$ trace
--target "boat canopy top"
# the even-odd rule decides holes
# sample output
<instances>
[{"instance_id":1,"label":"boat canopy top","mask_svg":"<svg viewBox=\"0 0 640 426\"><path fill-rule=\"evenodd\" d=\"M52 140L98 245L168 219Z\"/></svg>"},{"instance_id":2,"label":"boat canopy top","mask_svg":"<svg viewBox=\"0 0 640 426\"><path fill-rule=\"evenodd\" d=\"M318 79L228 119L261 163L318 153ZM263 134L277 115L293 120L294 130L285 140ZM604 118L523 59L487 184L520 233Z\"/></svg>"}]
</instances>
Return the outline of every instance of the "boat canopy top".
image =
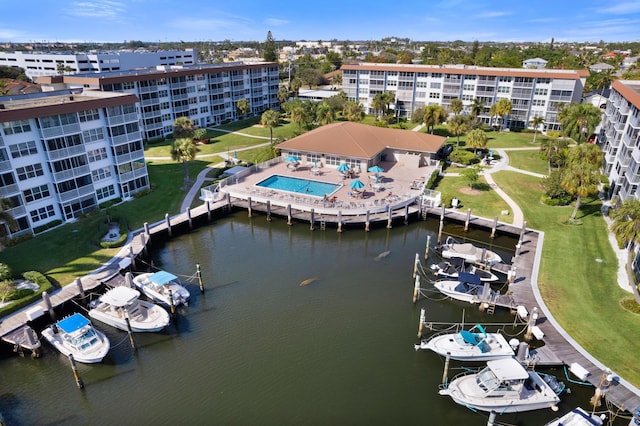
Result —
<instances>
[{"instance_id":1,"label":"boat canopy top","mask_svg":"<svg viewBox=\"0 0 640 426\"><path fill-rule=\"evenodd\" d=\"M471 284L476 285L481 285L481 279L477 275L469 273L463 272L459 272L458 276L458 280L463 283Z\"/></svg>"},{"instance_id":2,"label":"boat canopy top","mask_svg":"<svg viewBox=\"0 0 640 426\"><path fill-rule=\"evenodd\" d=\"M79 330L84 327L90 324L90 321L85 317L79 313L76 313L72 315L61 320L57 324L58 328L64 332L68 334L72 333Z\"/></svg>"},{"instance_id":3,"label":"boat canopy top","mask_svg":"<svg viewBox=\"0 0 640 426\"><path fill-rule=\"evenodd\" d=\"M140 292L134 289L128 287L122 286L113 288L100 297L100 301L116 307L123 307L128 305L135 301L140 296Z\"/></svg>"},{"instance_id":4,"label":"boat canopy top","mask_svg":"<svg viewBox=\"0 0 640 426\"><path fill-rule=\"evenodd\" d=\"M500 381L521 380L527 379L529 376L528 372L520 362L514 358L506 358L502 359L494 360L486 362L488 367Z\"/></svg>"},{"instance_id":5,"label":"boat canopy top","mask_svg":"<svg viewBox=\"0 0 640 426\"><path fill-rule=\"evenodd\" d=\"M481 343L483 339L484 338L480 335L466 330L461 330L460 334L464 342L475 346Z\"/></svg>"},{"instance_id":6,"label":"boat canopy top","mask_svg":"<svg viewBox=\"0 0 640 426\"><path fill-rule=\"evenodd\" d=\"M157 272L152 274L149 278L150 281L157 285L163 285L175 280L177 280L178 277L168 272L164 271L159 271Z\"/></svg>"}]
</instances>

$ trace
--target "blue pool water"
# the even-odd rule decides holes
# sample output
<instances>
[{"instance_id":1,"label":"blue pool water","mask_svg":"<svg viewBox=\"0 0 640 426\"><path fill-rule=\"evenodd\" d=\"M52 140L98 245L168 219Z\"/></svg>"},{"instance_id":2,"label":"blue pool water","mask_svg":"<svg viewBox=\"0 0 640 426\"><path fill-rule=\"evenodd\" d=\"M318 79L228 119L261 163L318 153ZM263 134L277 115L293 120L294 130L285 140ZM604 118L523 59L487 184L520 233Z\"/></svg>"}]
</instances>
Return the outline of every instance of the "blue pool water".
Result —
<instances>
[{"instance_id":1,"label":"blue pool water","mask_svg":"<svg viewBox=\"0 0 640 426\"><path fill-rule=\"evenodd\" d=\"M343 185L304 179L278 175L273 175L268 178L256 184L256 186L277 190L297 193L312 196L323 197L325 194L330 195L339 189Z\"/></svg>"}]
</instances>

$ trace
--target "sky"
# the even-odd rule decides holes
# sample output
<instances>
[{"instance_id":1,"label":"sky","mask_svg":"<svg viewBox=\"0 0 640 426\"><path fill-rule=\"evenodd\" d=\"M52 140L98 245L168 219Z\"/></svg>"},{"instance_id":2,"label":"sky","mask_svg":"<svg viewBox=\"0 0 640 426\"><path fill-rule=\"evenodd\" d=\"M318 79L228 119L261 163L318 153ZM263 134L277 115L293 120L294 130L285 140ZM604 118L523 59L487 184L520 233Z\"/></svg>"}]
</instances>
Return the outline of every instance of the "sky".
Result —
<instances>
[{"instance_id":1,"label":"sky","mask_svg":"<svg viewBox=\"0 0 640 426\"><path fill-rule=\"evenodd\" d=\"M18 6L0 15L0 42L119 42L138 40L146 42L207 41L264 41L270 30L275 40L353 40L378 40L391 36L409 38L415 41L514 41L549 42L552 38L556 41L597 42L640 41L640 0L634 0L410 0L385 2L353 0L332 2L277 0L273 1L261 0L55 0L29 0L20 11Z\"/></svg>"}]
</instances>

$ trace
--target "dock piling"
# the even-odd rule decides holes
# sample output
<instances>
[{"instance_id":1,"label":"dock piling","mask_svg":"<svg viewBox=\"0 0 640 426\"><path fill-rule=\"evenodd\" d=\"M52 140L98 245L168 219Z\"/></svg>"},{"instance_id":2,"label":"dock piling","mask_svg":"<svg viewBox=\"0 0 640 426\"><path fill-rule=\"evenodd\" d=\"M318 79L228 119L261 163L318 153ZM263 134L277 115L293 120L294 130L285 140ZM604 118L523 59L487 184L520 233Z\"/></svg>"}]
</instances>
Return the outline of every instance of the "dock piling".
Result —
<instances>
[{"instance_id":1,"label":"dock piling","mask_svg":"<svg viewBox=\"0 0 640 426\"><path fill-rule=\"evenodd\" d=\"M272 201L268 200L266 202L267 215L266 217L267 221L271 221L271 202Z\"/></svg>"},{"instance_id":2,"label":"dock piling","mask_svg":"<svg viewBox=\"0 0 640 426\"><path fill-rule=\"evenodd\" d=\"M42 294L43 301L47 310L48 311L51 318L54 323L56 320L55 313L54 311L51 303L49 294L45 291L43 291Z\"/></svg>"},{"instance_id":3,"label":"dock piling","mask_svg":"<svg viewBox=\"0 0 640 426\"><path fill-rule=\"evenodd\" d=\"M392 227L392 218L393 212L391 207L389 205L388 213L388 217L387 224L386 228L389 229L393 228Z\"/></svg>"},{"instance_id":4,"label":"dock piling","mask_svg":"<svg viewBox=\"0 0 640 426\"><path fill-rule=\"evenodd\" d=\"M418 329L417 337L420 338L422 337L422 333L426 317L426 313L425 308L422 308L420 312L419 326Z\"/></svg>"},{"instance_id":5,"label":"dock piling","mask_svg":"<svg viewBox=\"0 0 640 426\"><path fill-rule=\"evenodd\" d=\"M405 205L404 214L404 223L406 226L409 222L409 205L407 204Z\"/></svg>"},{"instance_id":6,"label":"dock piling","mask_svg":"<svg viewBox=\"0 0 640 426\"><path fill-rule=\"evenodd\" d=\"M208 221L211 221L211 206L209 200L207 200L206 203L207 217Z\"/></svg>"},{"instance_id":7,"label":"dock piling","mask_svg":"<svg viewBox=\"0 0 640 426\"><path fill-rule=\"evenodd\" d=\"M137 352L137 349L134 336L133 333L130 322L129 314L125 310L125 321L128 335L131 346L134 352Z\"/></svg>"},{"instance_id":8,"label":"dock piling","mask_svg":"<svg viewBox=\"0 0 640 426\"><path fill-rule=\"evenodd\" d=\"M424 259L427 260L429 255L430 243L430 235L427 235L427 237L425 249Z\"/></svg>"},{"instance_id":9,"label":"dock piling","mask_svg":"<svg viewBox=\"0 0 640 426\"><path fill-rule=\"evenodd\" d=\"M189 206L186 211L189 225L190 230L191 229L193 229L193 222L191 213L191 209Z\"/></svg>"},{"instance_id":10,"label":"dock piling","mask_svg":"<svg viewBox=\"0 0 640 426\"><path fill-rule=\"evenodd\" d=\"M292 209L291 204L288 204L287 207L287 225L291 226L292 224Z\"/></svg>"},{"instance_id":11,"label":"dock piling","mask_svg":"<svg viewBox=\"0 0 640 426\"><path fill-rule=\"evenodd\" d=\"M165 213L165 221L167 228L169 237L172 237L172 233L171 226L170 217L168 213Z\"/></svg>"},{"instance_id":12,"label":"dock piling","mask_svg":"<svg viewBox=\"0 0 640 426\"><path fill-rule=\"evenodd\" d=\"M83 389L84 388L84 384L81 379L77 368L76 362L73 356L73 354L69 354L69 356L68 356L71 366L76 384L79 389Z\"/></svg>"},{"instance_id":13,"label":"dock piling","mask_svg":"<svg viewBox=\"0 0 640 426\"><path fill-rule=\"evenodd\" d=\"M85 296L85 295L82 283L80 278L79 277L75 279L74 282L78 290L81 297L82 298L86 297Z\"/></svg>"},{"instance_id":14,"label":"dock piling","mask_svg":"<svg viewBox=\"0 0 640 426\"><path fill-rule=\"evenodd\" d=\"M469 227L470 220L471 214L471 208L468 208L465 222L464 231L467 232Z\"/></svg>"},{"instance_id":15,"label":"dock piling","mask_svg":"<svg viewBox=\"0 0 640 426\"><path fill-rule=\"evenodd\" d=\"M340 233L342 232L342 211L340 210L338 211L337 222L337 232Z\"/></svg>"},{"instance_id":16,"label":"dock piling","mask_svg":"<svg viewBox=\"0 0 640 426\"><path fill-rule=\"evenodd\" d=\"M176 310L174 301L173 297L173 293L171 289L169 289L170 310L172 317L175 316Z\"/></svg>"},{"instance_id":17,"label":"dock piling","mask_svg":"<svg viewBox=\"0 0 640 426\"><path fill-rule=\"evenodd\" d=\"M442 217L441 218L439 223L439 227L437 240L437 244L440 245L442 240L442 236L444 224Z\"/></svg>"},{"instance_id":18,"label":"dock piling","mask_svg":"<svg viewBox=\"0 0 640 426\"><path fill-rule=\"evenodd\" d=\"M315 212L314 208L311 208L310 213L310 230L312 231L314 230Z\"/></svg>"},{"instance_id":19,"label":"dock piling","mask_svg":"<svg viewBox=\"0 0 640 426\"><path fill-rule=\"evenodd\" d=\"M525 336L525 340L528 341L532 340L533 328L536 324L538 317L538 309L537 307L533 307L532 311L528 319L527 328Z\"/></svg>"},{"instance_id":20,"label":"dock piling","mask_svg":"<svg viewBox=\"0 0 640 426\"><path fill-rule=\"evenodd\" d=\"M414 305L416 303L420 292L420 275L416 275L414 284L413 301Z\"/></svg>"},{"instance_id":21,"label":"dock piling","mask_svg":"<svg viewBox=\"0 0 640 426\"><path fill-rule=\"evenodd\" d=\"M498 216L495 216L494 220L490 237L492 240L495 236L495 234L498 222Z\"/></svg>"},{"instance_id":22,"label":"dock piling","mask_svg":"<svg viewBox=\"0 0 640 426\"><path fill-rule=\"evenodd\" d=\"M203 295L205 292L205 290L203 282L201 270L199 262L197 265L196 263L196 269L199 285L200 291Z\"/></svg>"},{"instance_id":23,"label":"dock piling","mask_svg":"<svg viewBox=\"0 0 640 426\"><path fill-rule=\"evenodd\" d=\"M419 259L419 255L416 253L415 259L414 262L413 273L412 275L415 280L415 278L418 272Z\"/></svg>"},{"instance_id":24,"label":"dock piling","mask_svg":"<svg viewBox=\"0 0 640 426\"><path fill-rule=\"evenodd\" d=\"M134 282L133 281L132 273L131 272L127 272L125 275L125 282L128 287L135 289L136 287Z\"/></svg>"},{"instance_id":25,"label":"dock piling","mask_svg":"<svg viewBox=\"0 0 640 426\"><path fill-rule=\"evenodd\" d=\"M447 352L445 360L444 371L443 370L442 383L444 385L446 385L448 380L448 372L451 355L450 352Z\"/></svg>"},{"instance_id":26,"label":"dock piling","mask_svg":"<svg viewBox=\"0 0 640 426\"><path fill-rule=\"evenodd\" d=\"M252 200L250 196L247 198L248 206L248 216L249 218L252 217Z\"/></svg>"},{"instance_id":27,"label":"dock piling","mask_svg":"<svg viewBox=\"0 0 640 426\"><path fill-rule=\"evenodd\" d=\"M489 420L488 418L487 426L494 426L496 417L497 417L497 413L495 411L491 411L489 415Z\"/></svg>"},{"instance_id":28,"label":"dock piling","mask_svg":"<svg viewBox=\"0 0 640 426\"><path fill-rule=\"evenodd\" d=\"M366 211L365 226L365 231L368 232L369 232L370 228L370 211L368 210Z\"/></svg>"}]
</instances>

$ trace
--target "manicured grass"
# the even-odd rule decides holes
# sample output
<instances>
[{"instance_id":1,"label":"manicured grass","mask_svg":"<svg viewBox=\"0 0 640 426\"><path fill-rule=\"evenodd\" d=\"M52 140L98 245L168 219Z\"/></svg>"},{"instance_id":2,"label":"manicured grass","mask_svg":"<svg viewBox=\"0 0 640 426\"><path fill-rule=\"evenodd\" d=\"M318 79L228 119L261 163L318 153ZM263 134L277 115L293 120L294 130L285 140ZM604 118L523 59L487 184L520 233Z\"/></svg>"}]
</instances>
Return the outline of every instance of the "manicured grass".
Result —
<instances>
[{"instance_id":1,"label":"manicured grass","mask_svg":"<svg viewBox=\"0 0 640 426\"><path fill-rule=\"evenodd\" d=\"M538 178L514 172L504 171L493 174L494 181L521 206L528 227L541 230L545 233L540 272L538 282L542 296L553 315L567 332L590 353L626 380L640 386L640 372L636 367L636 341L628 337L634 335L640 327L640 315L631 313L622 308L621 301L628 296L617 284L617 259L608 240L607 228L600 212L601 202L596 199L583 200L583 204L577 217L583 225L569 225L567 221L573 207L550 207L539 202L541 191Z\"/></svg>"},{"instance_id":2,"label":"manicured grass","mask_svg":"<svg viewBox=\"0 0 640 426\"><path fill-rule=\"evenodd\" d=\"M509 165L519 169L541 174L546 175L548 174L548 169L547 162L540 158L540 152L538 148L531 150L511 150L506 152L509 158Z\"/></svg>"},{"instance_id":3,"label":"manicured grass","mask_svg":"<svg viewBox=\"0 0 640 426\"><path fill-rule=\"evenodd\" d=\"M498 216L499 220L510 223L513 217L500 214L504 210L510 210L506 202L490 188L485 179L481 176L479 181L474 186L471 192L468 184L463 177L447 176L439 182L435 189L442 193L443 198L450 197L454 197L459 199L461 203L460 209L466 212L470 208L473 215L490 218Z\"/></svg>"}]
</instances>

